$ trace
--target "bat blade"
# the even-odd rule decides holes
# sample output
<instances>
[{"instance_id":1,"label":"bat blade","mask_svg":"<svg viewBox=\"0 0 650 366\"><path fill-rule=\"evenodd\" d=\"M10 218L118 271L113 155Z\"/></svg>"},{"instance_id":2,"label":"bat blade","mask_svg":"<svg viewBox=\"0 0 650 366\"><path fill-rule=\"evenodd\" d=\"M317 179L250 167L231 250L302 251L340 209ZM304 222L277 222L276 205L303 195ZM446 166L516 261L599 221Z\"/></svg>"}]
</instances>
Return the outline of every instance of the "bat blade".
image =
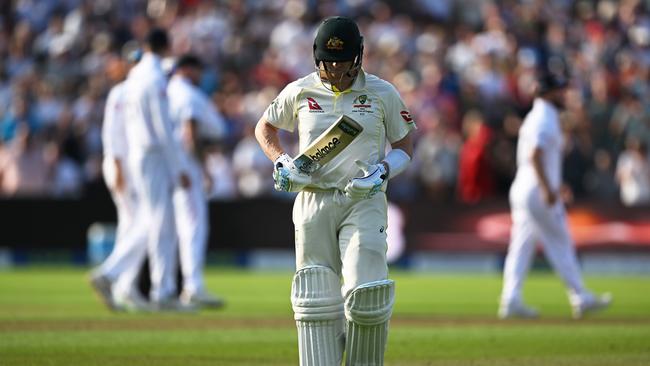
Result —
<instances>
[{"instance_id":1,"label":"bat blade","mask_svg":"<svg viewBox=\"0 0 650 366\"><path fill-rule=\"evenodd\" d=\"M304 151L294 158L293 162L297 169L301 172L309 175L320 169L324 165L338 155L357 138L359 134L363 131L363 127L359 123L347 116L343 115L308 146Z\"/></svg>"}]
</instances>

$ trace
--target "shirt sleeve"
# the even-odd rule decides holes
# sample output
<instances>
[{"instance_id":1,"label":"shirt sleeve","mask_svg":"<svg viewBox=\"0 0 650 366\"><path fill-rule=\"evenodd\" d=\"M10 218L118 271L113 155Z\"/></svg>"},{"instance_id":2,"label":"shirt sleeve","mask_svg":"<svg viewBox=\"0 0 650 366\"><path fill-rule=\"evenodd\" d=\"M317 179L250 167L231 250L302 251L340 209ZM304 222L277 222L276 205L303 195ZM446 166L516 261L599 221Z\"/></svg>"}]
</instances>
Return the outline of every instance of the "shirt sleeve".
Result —
<instances>
[{"instance_id":1,"label":"shirt sleeve","mask_svg":"<svg viewBox=\"0 0 650 366\"><path fill-rule=\"evenodd\" d=\"M201 126L201 132L204 137L219 138L223 138L226 134L226 124L222 116L209 98L204 95L198 95L196 104L198 104L200 109L200 117L198 119Z\"/></svg>"},{"instance_id":2,"label":"shirt sleeve","mask_svg":"<svg viewBox=\"0 0 650 366\"><path fill-rule=\"evenodd\" d=\"M409 110L401 98L397 90L390 84L388 93L384 96L385 118L386 135L390 143L396 142L404 138L412 130L416 129L416 124Z\"/></svg>"},{"instance_id":3,"label":"shirt sleeve","mask_svg":"<svg viewBox=\"0 0 650 366\"><path fill-rule=\"evenodd\" d=\"M526 140L531 148L543 147L549 144L552 138L551 133L544 125L540 119L539 121L531 126L531 128L526 131Z\"/></svg>"},{"instance_id":4,"label":"shirt sleeve","mask_svg":"<svg viewBox=\"0 0 650 366\"><path fill-rule=\"evenodd\" d=\"M121 102L118 89L114 88L109 94L106 103L104 113L104 118L102 128L102 143L104 151L104 155L110 157L123 158L126 151L126 143L125 139L126 135L124 131L124 106Z\"/></svg>"},{"instance_id":5,"label":"shirt sleeve","mask_svg":"<svg viewBox=\"0 0 650 366\"><path fill-rule=\"evenodd\" d=\"M278 128L292 132L294 131L296 123L296 117L295 104L297 92L296 93L296 88L289 83L271 103L267 108L263 116L270 124Z\"/></svg>"}]
</instances>

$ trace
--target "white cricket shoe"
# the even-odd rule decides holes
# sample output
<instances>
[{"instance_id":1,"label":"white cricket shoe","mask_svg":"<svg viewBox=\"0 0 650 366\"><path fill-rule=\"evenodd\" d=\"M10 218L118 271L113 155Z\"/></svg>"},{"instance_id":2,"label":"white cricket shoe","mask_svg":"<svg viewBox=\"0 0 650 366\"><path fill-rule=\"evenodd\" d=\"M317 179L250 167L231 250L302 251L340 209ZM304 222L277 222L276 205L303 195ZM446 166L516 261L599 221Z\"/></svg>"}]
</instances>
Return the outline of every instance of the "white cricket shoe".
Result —
<instances>
[{"instance_id":1,"label":"white cricket shoe","mask_svg":"<svg viewBox=\"0 0 650 366\"><path fill-rule=\"evenodd\" d=\"M163 299L156 301L152 301L152 305L153 311L162 312L186 312L184 313L194 312L198 310L196 306L191 304L186 304L182 302L177 298L173 297Z\"/></svg>"},{"instance_id":2,"label":"white cricket shoe","mask_svg":"<svg viewBox=\"0 0 650 366\"><path fill-rule=\"evenodd\" d=\"M91 286L99 298L102 302L109 310L114 311L118 310L113 300L112 291L112 281L106 276L98 272L94 272L90 274L89 282Z\"/></svg>"},{"instance_id":3,"label":"white cricket shoe","mask_svg":"<svg viewBox=\"0 0 650 366\"><path fill-rule=\"evenodd\" d=\"M216 309L223 307L225 305L225 301L223 299L204 290L193 293L184 290L181 294L179 298L180 302L186 305L190 306L207 308Z\"/></svg>"},{"instance_id":4,"label":"white cricket shoe","mask_svg":"<svg viewBox=\"0 0 650 366\"><path fill-rule=\"evenodd\" d=\"M130 312L150 312L153 310L151 305L138 290L132 289L125 293L116 293L113 295L113 299L116 309L123 311Z\"/></svg>"},{"instance_id":5,"label":"white cricket shoe","mask_svg":"<svg viewBox=\"0 0 650 366\"><path fill-rule=\"evenodd\" d=\"M535 309L527 306L521 302L513 302L505 304L502 303L499 308L498 315L499 319L509 319L513 318L530 319L534 319L539 317L539 312Z\"/></svg>"},{"instance_id":6,"label":"white cricket shoe","mask_svg":"<svg viewBox=\"0 0 650 366\"><path fill-rule=\"evenodd\" d=\"M603 293L605 294L594 296L590 296L584 301L582 301L572 306L572 317L575 319L580 319L586 314L602 310L607 308L613 302L613 297L611 293Z\"/></svg>"}]
</instances>

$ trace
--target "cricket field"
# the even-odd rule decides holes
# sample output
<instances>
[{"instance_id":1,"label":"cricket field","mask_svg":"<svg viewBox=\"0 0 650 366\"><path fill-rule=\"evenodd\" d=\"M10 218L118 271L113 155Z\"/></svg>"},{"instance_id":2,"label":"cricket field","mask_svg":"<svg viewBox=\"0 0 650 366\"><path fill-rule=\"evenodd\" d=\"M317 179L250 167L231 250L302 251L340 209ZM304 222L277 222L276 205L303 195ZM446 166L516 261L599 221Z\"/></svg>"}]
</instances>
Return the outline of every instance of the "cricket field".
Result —
<instances>
[{"instance_id":1,"label":"cricket field","mask_svg":"<svg viewBox=\"0 0 650 366\"><path fill-rule=\"evenodd\" d=\"M87 283L87 269L75 267L42 267L21 267L0 271L0 365L138 365L155 366L178 365L297 365L297 341L289 298L292 272L260 272L235 269L208 269L207 284L210 290L226 298L227 306L221 310L184 314L171 313L143 314L111 313L102 306ZM578 321L572 320L564 291L559 278L547 273L533 273L527 282L525 296L527 302L542 312L540 320L500 321L496 319L497 301L502 280L496 275L428 274L392 271L391 276L396 282L396 301L386 357L386 365L432 365L572 365L650 365L650 277L586 277L588 286L597 292L612 291L615 302L610 309Z\"/></svg>"}]
</instances>

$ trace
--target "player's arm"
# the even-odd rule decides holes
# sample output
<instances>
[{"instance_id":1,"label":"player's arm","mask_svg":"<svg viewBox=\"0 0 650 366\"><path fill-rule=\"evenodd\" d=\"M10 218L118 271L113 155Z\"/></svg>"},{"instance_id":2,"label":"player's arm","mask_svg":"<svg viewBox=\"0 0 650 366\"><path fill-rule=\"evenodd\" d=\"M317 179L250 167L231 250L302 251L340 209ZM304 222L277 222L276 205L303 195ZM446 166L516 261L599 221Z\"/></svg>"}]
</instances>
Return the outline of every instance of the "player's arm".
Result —
<instances>
[{"instance_id":1,"label":"player's arm","mask_svg":"<svg viewBox=\"0 0 650 366\"><path fill-rule=\"evenodd\" d=\"M198 121L192 118L190 118L182 124L183 128L182 135L183 142L191 153L200 161L203 161L203 146L202 148L198 128Z\"/></svg>"},{"instance_id":2,"label":"player's arm","mask_svg":"<svg viewBox=\"0 0 650 366\"><path fill-rule=\"evenodd\" d=\"M164 92L164 88L157 89L151 88L148 93L148 102L152 120L153 120L154 130L158 138L162 143L166 157L170 166L173 176L178 176L181 187L188 188L192 185L186 172L181 168L180 153L181 149L177 142L173 137L171 119L169 115L169 110L167 98Z\"/></svg>"},{"instance_id":3,"label":"player's arm","mask_svg":"<svg viewBox=\"0 0 650 366\"><path fill-rule=\"evenodd\" d=\"M112 160L114 166L115 176L115 190L118 192L123 192L126 186L126 182L124 172L123 166L122 159L118 157L113 157Z\"/></svg>"},{"instance_id":4,"label":"player's arm","mask_svg":"<svg viewBox=\"0 0 650 366\"><path fill-rule=\"evenodd\" d=\"M355 178L349 181L345 188L345 193L350 197L354 199L370 198L379 191L387 180L393 178L403 172L408 166L411 160L411 156L413 152L411 132L409 131L405 137L391 144L392 149L380 163L371 165L359 160L355 161L363 172L365 176Z\"/></svg>"},{"instance_id":5,"label":"player's arm","mask_svg":"<svg viewBox=\"0 0 650 366\"><path fill-rule=\"evenodd\" d=\"M543 150L539 147L535 147L532 153L531 159L533 167L539 183L542 190L543 197L545 201L549 206L554 204L557 199L557 194L551 188L545 171L543 165Z\"/></svg>"},{"instance_id":6,"label":"player's arm","mask_svg":"<svg viewBox=\"0 0 650 366\"><path fill-rule=\"evenodd\" d=\"M405 137L391 144L392 149L381 163L386 167L388 177L390 178L402 172L407 166L410 161L413 154L413 148L412 133L410 130ZM390 153L401 155L397 158L394 158ZM391 174L391 162L392 162L394 174ZM398 159L400 161L391 161L394 159Z\"/></svg>"},{"instance_id":7,"label":"player's arm","mask_svg":"<svg viewBox=\"0 0 650 366\"><path fill-rule=\"evenodd\" d=\"M265 154L274 164L273 176L275 189L279 191L295 192L299 191L307 185L311 183L311 177L300 173L295 166L292 159L284 151L280 143L278 133L278 128L269 123L263 116L256 125L255 134L257 141Z\"/></svg>"},{"instance_id":8,"label":"player's arm","mask_svg":"<svg viewBox=\"0 0 650 366\"><path fill-rule=\"evenodd\" d=\"M281 145L278 134L279 132L278 128L268 122L264 116L258 122L255 129L255 135L258 142L265 154L271 161L275 162L280 156L284 154L284 150Z\"/></svg>"}]
</instances>

